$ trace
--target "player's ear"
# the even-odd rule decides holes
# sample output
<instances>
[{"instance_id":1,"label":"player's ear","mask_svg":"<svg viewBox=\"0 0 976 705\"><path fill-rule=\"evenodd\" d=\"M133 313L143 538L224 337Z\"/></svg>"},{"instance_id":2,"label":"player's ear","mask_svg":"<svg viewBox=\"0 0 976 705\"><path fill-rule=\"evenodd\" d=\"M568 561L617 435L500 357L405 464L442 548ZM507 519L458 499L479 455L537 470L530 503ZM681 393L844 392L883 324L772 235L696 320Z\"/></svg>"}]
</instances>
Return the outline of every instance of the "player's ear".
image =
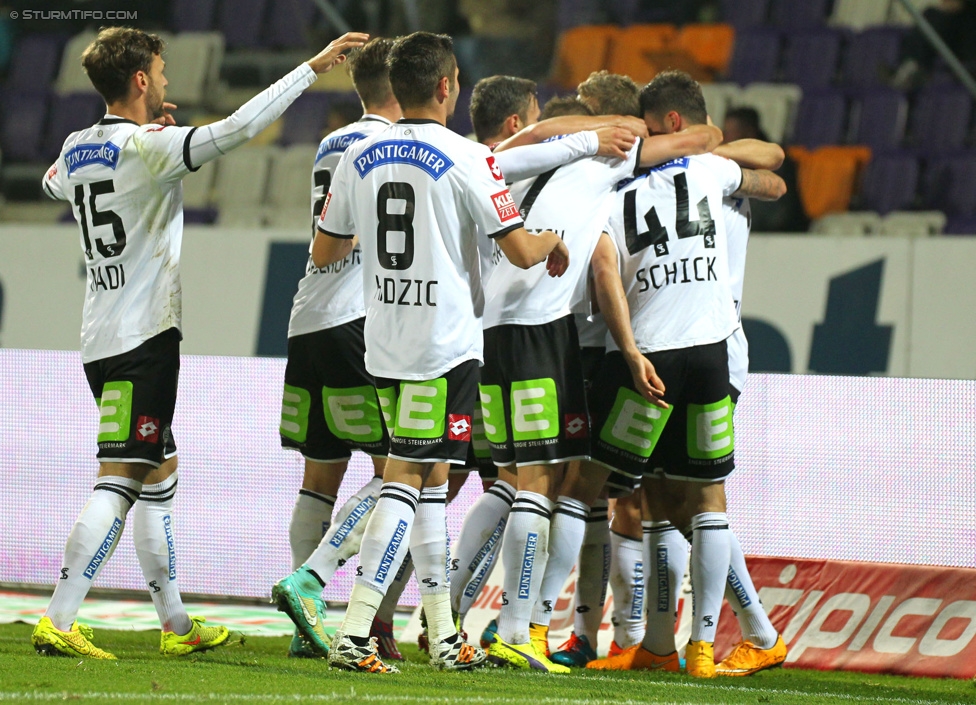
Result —
<instances>
[{"instance_id":1,"label":"player's ear","mask_svg":"<svg viewBox=\"0 0 976 705\"><path fill-rule=\"evenodd\" d=\"M518 114L513 114L506 119L506 127L509 133L513 135L518 133L525 126L522 122Z\"/></svg>"},{"instance_id":2,"label":"player's ear","mask_svg":"<svg viewBox=\"0 0 976 705\"><path fill-rule=\"evenodd\" d=\"M435 96L438 103L442 103L449 99L451 88L451 82L448 76L442 76L435 91Z\"/></svg>"}]
</instances>

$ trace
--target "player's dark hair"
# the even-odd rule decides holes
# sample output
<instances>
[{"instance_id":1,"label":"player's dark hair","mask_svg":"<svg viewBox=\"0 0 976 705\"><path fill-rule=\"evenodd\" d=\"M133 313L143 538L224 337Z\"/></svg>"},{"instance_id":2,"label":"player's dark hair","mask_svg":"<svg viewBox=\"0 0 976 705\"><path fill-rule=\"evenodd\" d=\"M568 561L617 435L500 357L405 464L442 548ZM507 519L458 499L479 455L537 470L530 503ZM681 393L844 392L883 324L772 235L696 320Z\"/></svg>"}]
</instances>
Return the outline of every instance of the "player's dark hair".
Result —
<instances>
[{"instance_id":1,"label":"player's dark hair","mask_svg":"<svg viewBox=\"0 0 976 705\"><path fill-rule=\"evenodd\" d=\"M594 72L584 81L578 85L577 90L580 100L590 108L596 115L624 115L636 117L640 117L640 89L630 77L611 73L605 70Z\"/></svg>"},{"instance_id":2,"label":"player's dark hair","mask_svg":"<svg viewBox=\"0 0 976 705\"><path fill-rule=\"evenodd\" d=\"M470 105L470 114L476 138L482 142L498 134L507 118L517 114L524 124L527 120L528 112L537 89L535 82L529 79L500 75L482 79L474 85Z\"/></svg>"},{"instance_id":3,"label":"player's dark hair","mask_svg":"<svg viewBox=\"0 0 976 705\"><path fill-rule=\"evenodd\" d=\"M571 115L582 116L592 116L593 112L584 104L576 98L571 96L565 97L557 97L550 98L543 108L540 116L540 120Z\"/></svg>"},{"instance_id":4,"label":"player's dark hair","mask_svg":"<svg viewBox=\"0 0 976 705\"><path fill-rule=\"evenodd\" d=\"M761 126L761 122L759 114L755 108L744 106L729 109L725 115L725 120L733 119L739 122L743 127L745 132L751 137L765 141L769 141Z\"/></svg>"},{"instance_id":5,"label":"player's dark hair","mask_svg":"<svg viewBox=\"0 0 976 705\"><path fill-rule=\"evenodd\" d=\"M131 79L136 72L142 71L148 74L151 68L154 55L161 55L164 47L163 41L156 35L137 29L126 27L103 27L93 42L86 48L81 57L82 65L94 87L108 104L123 100L128 96Z\"/></svg>"},{"instance_id":6,"label":"player's dark hair","mask_svg":"<svg viewBox=\"0 0 976 705\"><path fill-rule=\"evenodd\" d=\"M640 105L642 115L649 113L660 119L671 111L677 112L689 124L705 124L707 120L707 109L700 85L686 72L670 70L660 73L640 91Z\"/></svg>"},{"instance_id":7,"label":"player's dark hair","mask_svg":"<svg viewBox=\"0 0 976 705\"><path fill-rule=\"evenodd\" d=\"M389 76L390 71L387 60L395 40L388 38L376 37L367 42L362 48L352 50L348 56L347 65L354 87L366 108L383 106L393 97Z\"/></svg>"},{"instance_id":8,"label":"player's dark hair","mask_svg":"<svg viewBox=\"0 0 976 705\"><path fill-rule=\"evenodd\" d=\"M415 32L396 40L388 56L390 82L394 93L402 109L420 108L426 105L432 100L436 88L442 77L448 77L449 83L453 88L455 77L456 61L453 51L453 42L448 35L425 32Z\"/></svg>"}]
</instances>

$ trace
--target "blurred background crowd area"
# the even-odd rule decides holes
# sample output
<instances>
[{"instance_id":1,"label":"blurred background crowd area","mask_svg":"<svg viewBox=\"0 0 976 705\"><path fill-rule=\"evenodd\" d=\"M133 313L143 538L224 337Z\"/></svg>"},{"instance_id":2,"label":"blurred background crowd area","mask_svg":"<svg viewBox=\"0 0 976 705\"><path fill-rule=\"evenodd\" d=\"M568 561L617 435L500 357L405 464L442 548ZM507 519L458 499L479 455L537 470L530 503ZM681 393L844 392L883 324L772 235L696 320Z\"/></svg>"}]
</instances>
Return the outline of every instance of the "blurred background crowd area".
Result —
<instances>
[{"instance_id":1,"label":"blurred background crowd area","mask_svg":"<svg viewBox=\"0 0 976 705\"><path fill-rule=\"evenodd\" d=\"M80 55L100 25L125 24L159 32L167 40L167 98L179 105L179 124L202 124L221 118L348 28L391 37L420 29L453 35L461 74L461 96L450 128L469 135L468 105L473 84L482 77L502 73L536 79L541 104L554 95L569 95L591 71L602 69L629 75L641 85L666 68L686 70L701 82L712 119L732 137L761 136L784 145L789 156L782 173L792 188L788 199L755 213L756 232L834 232L846 234L976 234L976 132L973 96L897 0L199 0L0 2L0 222L70 222L70 208L43 200L39 181L69 133L95 123L105 110L80 67ZM360 117L361 110L344 69L326 75L253 143L185 179L186 222L246 227L309 227L309 176L316 145L325 134ZM976 61L976 0L911 0L971 75Z\"/></svg>"}]
</instances>

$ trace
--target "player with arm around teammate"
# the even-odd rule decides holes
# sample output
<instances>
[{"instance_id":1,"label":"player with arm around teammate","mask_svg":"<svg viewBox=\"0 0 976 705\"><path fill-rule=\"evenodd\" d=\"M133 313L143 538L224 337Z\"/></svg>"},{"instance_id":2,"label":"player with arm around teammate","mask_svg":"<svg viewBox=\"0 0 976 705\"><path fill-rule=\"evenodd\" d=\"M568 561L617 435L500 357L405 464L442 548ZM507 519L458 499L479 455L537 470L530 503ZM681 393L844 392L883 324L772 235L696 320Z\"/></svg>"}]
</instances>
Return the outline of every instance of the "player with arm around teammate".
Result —
<instances>
[{"instance_id":1,"label":"player with arm around teammate","mask_svg":"<svg viewBox=\"0 0 976 705\"><path fill-rule=\"evenodd\" d=\"M187 616L177 588L172 528L172 503L177 484L176 448L171 427L176 398L181 334L181 297L179 263L182 234L182 178L205 163L242 144L273 122L316 77L344 60L342 51L362 44L367 35L346 34L225 119L200 128L175 127L168 111L176 107L165 102L163 43L157 36L133 28L104 28L83 54L82 65L107 106L107 114L96 125L68 136L57 160L42 181L48 196L72 202L89 275L81 331L82 362L100 413L97 456L101 466L94 489L67 539L61 576L45 614L33 631L32 642L39 653L114 659L113 655L92 645L90 629L76 624L77 611L96 576L114 551L132 507L136 552L162 625L160 651L167 655L187 654L216 646L227 640L227 628L205 626L202 618Z\"/></svg>"},{"instance_id":2,"label":"player with arm around teammate","mask_svg":"<svg viewBox=\"0 0 976 705\"><path fill-rule=\"evenodd\" d=\"M445 505L448 466L466 461L482 346L480 321L481 301L476 230L500 239L509 257L529 268L548 259L547 271L560 276L568 263L568 253L554 232L533 236L526 232L508 191L494 176L487 149L444 128L458 98L457 67L449 37L420 32L398 39L390 54L390 81L405 117L383 134L351 146L338 166L321 218L312 256L319 267L347 256L359 235L363 253L364 285L368 292L365 332L367 369L376 379L377 396L390 434L390 450L379 500L367 524L360 555L360 567L343 623L333 640L328 660L333 667L372 673L395 673L396 669L379 659L369 638L370 625L383 596L409 548L417 572L430 635L431 665L448 670L470 669L484 663L485 653L462 642L454 626L450 609ZM286 609L296 624L308 619L299 604Z\"/></svg>"},{"instance_id":3,"label":"player with arm around teammate","mask_svg":"<svg viewBox=\"0 0 976 705\"><path fill-rule=\"evenodd\" d=\"M289 527L293 571L306 563L324 584L358 550L368 516L378 499L389 439L379 413L372 377L364 367L365 342L362 335L365 316L360 249L356 248L344 259L320 270L309 257L305 275L299 282L290 317L280 432L282 447L300 451L304 457L304 475ZM393 39L376 37L350 54L347 67L364 110L360 119L325 136L316 151L311 180L311 218L313 234L337 164L349 145L386 129L402 115L390 85L386 62ZM339 509L333 522L332 509L352 451L357 449L371 456L376 474ZM320 621L310 636L302 638L297 631L288 651L291 656L307 657L326 656L329 640ZM373 626L383 657L402 660L392 635L392 618L386 615ZM387 594L384 613L394 610L406 580L399 580Z\"/></svg>"},{"instance_id":4,"label":"player with arm around teammate","mask_svg":"<svg viewBox=\"0 0 976 705\"><path fill-rule=\"evenodd\" d=\"M692 527L692 583L695 596L691 639L686 654L688 673L699 678L715 676L712 649L730 558L730 533L725 512L724 480L733 469L733 437L726 340L738 326L730 282L727 235L720 208L724 196L776 198L783 194L783 182L770 172L741 169L731 161L710 155L669 164L622 189L608 227L621 261L623 296L609 297L628 308L635 342L628 352L609 355L597 404L599 437L593 448L596 461L630 476L644 474L644 494L656 525L671 524L651 547L649 614L644 642L613 658L591 663L589 667L616 670L679 670L673 633L673 616L678 580L676 567L686 559L688 549L676 527ZM665 71L641 91L642 108L651 133L666 133L708 120L699 86L685 74ZM647 372L640 358L653 366L664 394L640 394ZM601 286L611 288L615 274L612 267L604 266ZM663 557L670 576L656 573ZM659 468L665 480L649 478ZM671 632L660 625L670 617Z\"/></svg>"}]
</instances>

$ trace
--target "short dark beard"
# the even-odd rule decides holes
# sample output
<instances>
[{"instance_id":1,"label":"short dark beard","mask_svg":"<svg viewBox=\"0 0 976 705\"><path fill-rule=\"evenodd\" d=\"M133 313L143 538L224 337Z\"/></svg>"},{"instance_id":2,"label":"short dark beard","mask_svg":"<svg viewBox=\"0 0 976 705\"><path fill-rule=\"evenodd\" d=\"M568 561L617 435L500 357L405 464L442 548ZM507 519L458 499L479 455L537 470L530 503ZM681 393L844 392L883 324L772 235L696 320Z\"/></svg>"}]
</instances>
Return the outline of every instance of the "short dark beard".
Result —
<instances>
[{"instance_id":1,"label":"short dark beard","mask_svg":"<svg viewBox=\"0 0 976 705\"><path fill-rule=\"evenodd\" d=\"M165 112L163 106L164 101L163 98L156 89L154 82L150 79L145 98L146 106L150 121L154 121L164 116Z\"/></svg>"}]
</instances>

